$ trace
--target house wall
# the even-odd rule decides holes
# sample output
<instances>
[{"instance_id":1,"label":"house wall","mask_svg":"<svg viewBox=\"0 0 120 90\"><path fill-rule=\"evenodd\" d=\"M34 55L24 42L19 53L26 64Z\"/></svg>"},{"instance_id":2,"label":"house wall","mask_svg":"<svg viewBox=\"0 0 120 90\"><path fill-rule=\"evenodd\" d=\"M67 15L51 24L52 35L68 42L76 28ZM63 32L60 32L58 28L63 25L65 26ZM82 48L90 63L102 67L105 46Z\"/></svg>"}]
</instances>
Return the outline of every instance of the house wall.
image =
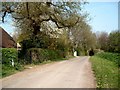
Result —
<instances>
[{"instance_id":1,"label":"house wall","mask_svg":"<svg viewBox=\"0 0 120 90\"><path fill-rule=\"evenodd\" d=\"M13 39L4 29L0 27L0 47L5 48L16 48L17 46L17 45L16 43Z\"/></svg>"}]
</instances>

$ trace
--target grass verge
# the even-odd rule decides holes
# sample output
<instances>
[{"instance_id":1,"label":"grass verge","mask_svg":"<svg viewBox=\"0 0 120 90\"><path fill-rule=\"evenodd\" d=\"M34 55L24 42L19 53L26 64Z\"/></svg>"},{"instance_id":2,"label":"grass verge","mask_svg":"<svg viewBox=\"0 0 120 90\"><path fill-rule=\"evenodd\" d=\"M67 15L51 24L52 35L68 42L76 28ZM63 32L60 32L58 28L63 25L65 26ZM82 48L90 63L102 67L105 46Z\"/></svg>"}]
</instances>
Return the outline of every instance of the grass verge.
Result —
<instances>
[{"instance_id":1,"label":"grass verge","mask_svg":"<svg viewBox=\"0 0 120 90\"><path fill-rule=\"evenodd\" d=\"M120 55L116 53L112 53L102 52L103 53L99 53L94 56L91 57L90 60L92 63L92 67L96 77L97 84L97 88L120 88L119 83L120 85L120 81L119 79L120 77L120 72L119 74L120 68L119 69L120 62L119 64Z\"/></svg>"}]
</instances>

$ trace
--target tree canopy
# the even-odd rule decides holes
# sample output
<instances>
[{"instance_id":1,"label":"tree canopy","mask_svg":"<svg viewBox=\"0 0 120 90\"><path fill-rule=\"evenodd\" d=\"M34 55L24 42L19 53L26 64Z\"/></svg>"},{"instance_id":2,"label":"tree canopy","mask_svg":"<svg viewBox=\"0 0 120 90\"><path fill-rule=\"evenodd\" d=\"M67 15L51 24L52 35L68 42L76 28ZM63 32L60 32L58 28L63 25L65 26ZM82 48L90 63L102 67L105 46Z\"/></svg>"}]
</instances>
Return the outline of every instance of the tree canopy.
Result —
<instances>
[{"instance_id":1,"label":"tree canopy","mask_svg":"<svg viewBox=\"0 0 120 90\"><path fill-rule=\"evenodd\" d=\"M50 1L52 2L28 2L8 3L3 3L3 7L2 12L4 13L2 19L3 23L4 21L5 16L7 13L11 13L15 21L17 29L17 34L16 32L18 42L22 42L23 45L21 46L26 46L30 48L34 47L45 48L52 48L53 47L57 49L61 49L60 46L64 48L62 50L66 51L67 49L68 51L76 48L76 49L81 48L86 52L91 48L94 48L96 44L95 35L92 33L90 25L87 22L87 13L85 14L81 13L82 8L82 4L83 5L87 3L83 1L77 2L54 2Z\"/></svg>"}]
</instances>

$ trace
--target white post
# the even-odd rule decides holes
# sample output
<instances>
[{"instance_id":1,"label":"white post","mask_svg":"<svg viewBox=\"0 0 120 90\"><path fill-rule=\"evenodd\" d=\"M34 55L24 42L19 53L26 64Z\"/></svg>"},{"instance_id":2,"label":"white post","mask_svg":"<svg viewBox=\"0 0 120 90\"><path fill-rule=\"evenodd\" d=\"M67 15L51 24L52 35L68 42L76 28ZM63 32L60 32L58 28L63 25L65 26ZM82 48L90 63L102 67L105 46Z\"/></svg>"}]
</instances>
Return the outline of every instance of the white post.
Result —
<instances>
[{"instance_id":1,"label":"white post","mask_svg":"<svg viewBox=\"0 0 120 90\"><path fill-rule=\"evenodd\" d=\"M77 56L77 51L74 51L74 56Z\"/></svg>"},{"instance_id":2,"label":"white post","mask_svg":"<svg viewBox=\"0 0 120 90\"><path fill-rule=\"evenodd\" d=\"M14 68L14 60L12 58L12 65Z\"/></svg>"}]
</instances>

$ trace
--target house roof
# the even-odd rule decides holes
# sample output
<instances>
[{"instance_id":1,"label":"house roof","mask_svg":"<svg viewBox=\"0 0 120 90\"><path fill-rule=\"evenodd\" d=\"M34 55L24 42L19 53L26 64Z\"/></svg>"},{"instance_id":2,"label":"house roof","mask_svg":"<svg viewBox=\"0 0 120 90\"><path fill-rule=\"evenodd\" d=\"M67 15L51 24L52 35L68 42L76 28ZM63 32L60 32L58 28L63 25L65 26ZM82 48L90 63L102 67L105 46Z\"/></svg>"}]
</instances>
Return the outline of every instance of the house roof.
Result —
<instances>
[{"instance_id":1,"label":"house roof","mask_svg":"<svg viewBox=\"0 0 120 90\"><path fill-rule=\"evenodd\" d=\"M0 47L5 48L16 48L17 46L17 45L16 43L13 39L4 29L0 27Z\"/></svg>"}]
</instances>

